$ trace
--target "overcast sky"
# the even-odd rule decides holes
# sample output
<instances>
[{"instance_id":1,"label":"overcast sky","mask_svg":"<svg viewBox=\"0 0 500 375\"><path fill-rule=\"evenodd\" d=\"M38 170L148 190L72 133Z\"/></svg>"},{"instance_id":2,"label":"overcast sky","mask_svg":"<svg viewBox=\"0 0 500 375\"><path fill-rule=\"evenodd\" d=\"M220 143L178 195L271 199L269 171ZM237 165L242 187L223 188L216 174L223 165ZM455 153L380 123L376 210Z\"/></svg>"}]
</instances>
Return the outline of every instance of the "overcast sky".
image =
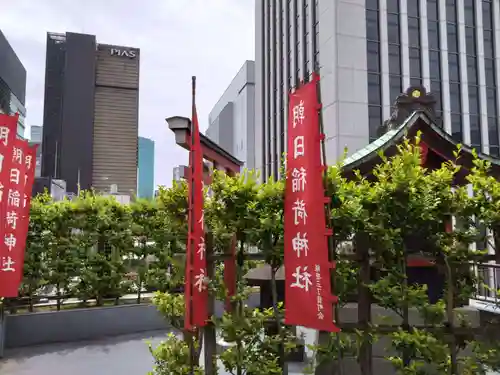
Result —
<instances>
[{"instance_id":1,"label":"overcast sky","mask_svg":"<svg viewBox=\"0 0 500 375\"><path fill-rule=\"evenodd\" d=\"M174 115L190 116L191 90L191 75L197 75L197 104L201 130L205 130L208 124L208 114L245 61L254 59L254 0L21 0L7 1L8 5L0 7L0 27L27 70L27 125L42 125L43 107L46 32L78 32L96 35L99 43L114 44L141 48L139 135L155 139L156 155L156 184L171 185L173 166L188 163L188 153L175 145L173 133L168 130L164 118Z\"/></svg>"}]
</instances>

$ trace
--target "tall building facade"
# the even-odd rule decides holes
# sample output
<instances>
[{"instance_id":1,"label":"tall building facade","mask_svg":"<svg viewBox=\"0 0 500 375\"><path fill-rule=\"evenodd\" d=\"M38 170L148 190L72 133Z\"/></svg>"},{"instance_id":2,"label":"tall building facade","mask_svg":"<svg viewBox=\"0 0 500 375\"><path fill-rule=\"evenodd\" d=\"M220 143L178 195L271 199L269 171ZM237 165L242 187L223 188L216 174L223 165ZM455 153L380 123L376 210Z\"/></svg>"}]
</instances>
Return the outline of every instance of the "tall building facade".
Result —
<instances>
[{"instance_id":1,"label":"tall building facade","mask_svg":"<svg viewBox=\"0 0 500 375\"><path fill-rule=\"evenodd\" d=\"M43 128L40 126L30 125L30 137L29 142L30 146L37 146L36 158L35 171L35 177L41 177L41 166L42 150L42 146Z\"/></svg>"},{"instance_id":2,"label":"tall building facade","mask_svg":"<svg viewBox=\"0 0 500 375\"><path fill-rule=\"evenodd\" d=\"M139 152L138 157L138 184L137 197L151 199L154 197L155 159L155 144L153 140L139 136L138 141Z\"/></svg>"},{"instance_id":3,"label":"tall building facade","mask_svg":"<svg viewBox=\"0 0 500 375\"><path fill-rule=\"evenodd\" d=\"M238 159L244 161L246 169L255 169L255 61L246 61L225 91L222 96L209 114L209 125L206 132L207 136L222 148L230 153Z\"/></svg>"},{"instance_id":4,"label":"tall building facade","mask_svg":"<svg viewBox=\"0 0 500 375\"><path fill-rule=\"evenodd\" d=\"M68 192L76 192L78 183L82 189L94 188L99 191L107 191L114 185L121 194L135 194L137 186L138 144L138 115L140 51L136 48L102 44L97 44L95 36L75 33L57 34L48 32L47 39L44 115L42 151L42 176L66 180Z\"/></svg>"},{"instance_id":5,"label":"tall building facade","mask_svg":"<svg viewBox=\"0 0 500 375\"><path fill-rule=\"evenodd\" d=\"M381 123L390 116L391 107L398 95L411 85L421 85L434 94L437 101L436 109L445 130L457 139L495 157L499 155L498 109L500 105L500 7L498 1L485 0L256 0L256 143L257 167L262 170L264 176L277 175L280 157L286 146L288 91L303 81L307 82L314 70L320 72L321 82L322 118L326 135L327 162L333 163L341 157L346 147L351 154L377 138L377 130Z\"/></svg>"},{"instance_id":6,"label":"tall building facade","mask_svg":"<svg viewBox=\"0 0 500 375\"><path fill-rule=\"evenodd\" d=\"M1 30L0 31L0 113L8 114L12 115L19 112L19 118L17 132L20 137L24 137L26 112L25 104L26 106L26 82L27 74L26 70Z\"/></svg>"}]
</instances>

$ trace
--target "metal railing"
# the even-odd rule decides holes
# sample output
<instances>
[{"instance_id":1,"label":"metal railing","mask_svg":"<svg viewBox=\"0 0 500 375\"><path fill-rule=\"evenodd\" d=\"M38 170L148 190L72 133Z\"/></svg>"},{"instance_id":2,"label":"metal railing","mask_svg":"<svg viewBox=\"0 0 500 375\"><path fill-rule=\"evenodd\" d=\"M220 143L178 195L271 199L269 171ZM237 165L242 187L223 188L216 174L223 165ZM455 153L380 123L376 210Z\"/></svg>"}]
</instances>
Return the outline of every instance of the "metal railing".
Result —
<instances>
[{"instance_id":1,"label":"metal railing","mask_svg":"<svg viewBox=\"0 0 500 375\"><path fill-rule=\"evenodd\" d=\"M478 280L477 291L476 295L474 299L478 301L486 302L500 305L500 264L495 263L491 262L492 263L483 263L477 264L473 266Z\"/></svg>"}]
</instances>

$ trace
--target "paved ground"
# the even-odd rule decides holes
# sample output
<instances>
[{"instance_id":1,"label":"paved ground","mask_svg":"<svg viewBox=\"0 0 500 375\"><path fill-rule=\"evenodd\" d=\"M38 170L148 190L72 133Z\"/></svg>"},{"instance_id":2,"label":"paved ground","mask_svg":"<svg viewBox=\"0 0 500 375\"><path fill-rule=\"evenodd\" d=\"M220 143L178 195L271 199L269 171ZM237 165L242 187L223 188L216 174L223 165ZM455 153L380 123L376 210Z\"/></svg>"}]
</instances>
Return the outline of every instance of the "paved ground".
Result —
<instances>
[{"instance_id":1,"label":"paved ground","mask_svg":"<svg viewBox=\"0 0 500 375\"><path fill-rule=\"evenodd\" d=\"M55 344L21 349L7 350L5 354L5 359L0 360L0 375L53 375L57 374L78 375L96 374L101 375L145 375L152 370L153 361L145 341L150 341L154 344L158 343L168 332L151 332L143 334L122 336L93 341L69 344ZM290 375L299 375L301 372L291 372L294 370L299 371L297 367L292 365L290 369Z\"/></svg>"}]
</instances>

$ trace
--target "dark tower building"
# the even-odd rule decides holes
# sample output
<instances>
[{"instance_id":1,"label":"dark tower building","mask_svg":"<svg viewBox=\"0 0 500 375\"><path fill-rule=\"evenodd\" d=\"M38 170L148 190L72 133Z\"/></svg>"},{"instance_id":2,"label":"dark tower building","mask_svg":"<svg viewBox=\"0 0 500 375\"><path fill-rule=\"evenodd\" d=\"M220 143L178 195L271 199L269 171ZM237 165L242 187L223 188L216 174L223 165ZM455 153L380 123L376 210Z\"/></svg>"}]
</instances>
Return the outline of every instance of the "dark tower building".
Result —
<instances>
[{"instance_id":1,"label":"dark tower building","mask_svg":"<svg viewBox=\"0 0 500 375\"><path fill-rule=\"evenodd\" d=\"M137 190L137 155L139 68L139 50L134 48L97 44L95 36L72 33L61 34L47 33L47 46L43 138L42 147L42 176L66 180L68 192L76 192L79 183L81 189L94 188L101 191L108 190L111 185L117 185L119 192L128 194Z\"/></svg>"},{"instance_id":2,"label":"dark tower building","mask_svg":"<svg viewBox=\"0 0 500 375\"><path fill-rule=\"evenodd\" d=\"M18 127L17 132L19 136L24 137L26 110L25 111L26 80L27 74L26 70L13 49L2 32L0 30L0 113L11 114L19 113Z\"/></svg>"}]
</instances>

